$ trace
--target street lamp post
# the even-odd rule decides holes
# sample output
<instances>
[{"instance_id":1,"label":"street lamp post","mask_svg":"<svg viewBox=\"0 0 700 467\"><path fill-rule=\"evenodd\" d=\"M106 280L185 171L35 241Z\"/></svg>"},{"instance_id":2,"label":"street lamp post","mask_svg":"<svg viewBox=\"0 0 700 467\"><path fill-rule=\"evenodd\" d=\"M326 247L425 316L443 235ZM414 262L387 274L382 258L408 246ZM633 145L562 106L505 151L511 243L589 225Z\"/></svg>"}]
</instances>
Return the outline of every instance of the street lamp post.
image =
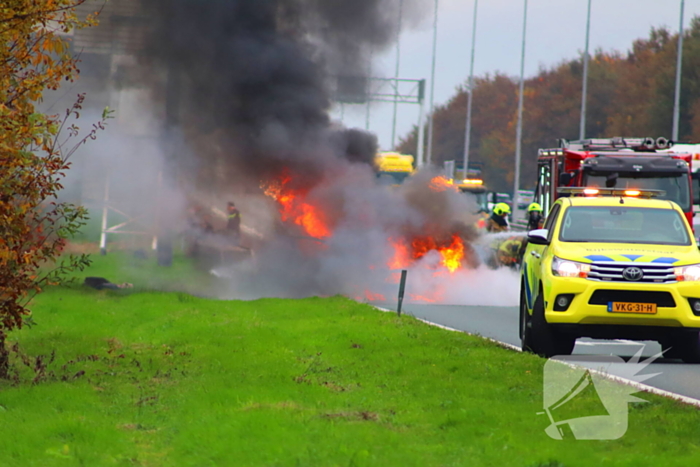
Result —
<instances>
[{"instance_id":1,"label":"street lamp post","mask_svg":"<svg viewBox=\"0 0 700 467\"><path fill-rule=\"evenodd\" d=\"M464 166L464 178L467 178L468 174L468 167L470 155L471 136L472 114L473 91L474 83L475 44L477 23L478 0L475 0L474 5L473 21L472 40L472 44L470 64L470 71L468 85L468 91L467 114L465 132L464 158L463 162Z\"/></svg>"},{"instance_id":2,"label":"street lamp post","mask_svg":"<svg viewBox=\"0 0 700 467\"><path fill-rule=\"evenodd\" d=\"M519 190L520 167L521 157L522 135L523 105L524 105L524 78L525 64L526 42L527 11L528 7L528 0L524 0L523 33L522 40L521 63L519 90L519 96L517 122L516 138L515 159L514 186L513 201L517 202L517 194Z\"/></svg>"},{"instance_id":3,"label":"street lamp post","mask_svg":"<svg viewBox=\"0 0 700 467\"><path fill-rule=\"evenodd\" d=\"M585 138L586 124L587 98L589 64L590 23L591 13L591 0L588 0L588 9L587 16L586 35L585 50L583 58L583 73L582 96L581 107L580 128L579 139L583 140Z\"/></svg>"},{"instance_id":4,"label":"street lamp post","mask_svg":"<svg viewBox=\"0 0 700 467\"><path fill-rule=\"evenodd\" d=\"M395 78L399 79L400 69L400 60L401 56L400 39L402 26L403 4L403 0L399 0L398 21L397 27L396 48L396 53ZM397 119L398 103L394 102L393 114L392 133L391 143L392 149L395 149Z\"/></svg>"},{"instance_id":5,"label":"street lamp post","mask_svg":"<svg viewBox=\"0 0 700 467\"><path fill-rule=\"evenodd\" d=\"M424 152L425 140L424 122L425 106L425 80L419 80L418 87L419 115L417 145L417 165L419 169L425 165L425 156Z\"/></svg>"},{"instance_id":6,"label":"street lamp post","mask_svg":"<svg viewBox=\"0 0 700 467\"><path fill-rule=\"evenodd\" d=\"M437 46L438 18L439 0L435 0L434 22L433 29L433 41L432 62L431 81L430 104L429 102L430 116L428 130L428 142L426 159L428 165L432 164L433 144L434 121L435 111L434 105L435 83L436 68Z\"/></svg>"},{"instance_id":7,"label":"street lamp post","mask_svg":"<svg viewBox=\"0 0 700 467\"><path fill-rule=\"evenodd\" d=\"M681 80L682 70L683 43L684 27L683 23L684 19L684 5L685 1L681 0L680 11L680 21L678 45L677 58L677 65L675 81L675 92L674 105L673 118L672 141L678 141L679 135L680 111Z\"/></svg>"},{"instance_id":8,"label":"street lamp post","mask_svg":"<svg viewBox=\"0 0 700 467\"><path fill-rule=\"evenodd\" d=\"M367 94L365 113L365 127L366 131L370 131L371 106L371 101L370 97L371 91L368 87L371 85L369 79L366 86L368 86L367 90ZM372 76L373 62L374 54L370 50L370 57L368 65L367 76L370 77Z\"/></svg>"}]
</instances>

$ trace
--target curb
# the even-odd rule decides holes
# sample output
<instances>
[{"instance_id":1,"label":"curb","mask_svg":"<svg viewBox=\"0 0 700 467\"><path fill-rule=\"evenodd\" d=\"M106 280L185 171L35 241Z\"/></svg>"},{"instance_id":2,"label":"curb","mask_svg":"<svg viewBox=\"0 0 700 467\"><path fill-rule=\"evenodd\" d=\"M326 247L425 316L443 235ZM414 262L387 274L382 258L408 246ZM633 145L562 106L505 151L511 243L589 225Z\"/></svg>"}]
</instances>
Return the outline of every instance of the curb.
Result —
<instances>
[{"instance_id":1,"label":"curb","mask_svg":"<svg viewBox=\"0 0 700 467\"><path fill-rule=\"evenodd\" d=\"M618 383L624 384L636 388L641 392L645 392L669 398L685 404L700 408L700 400L661 389L631 380L593 369L558 360L553 360L573 368L586 368L592 373ZM517 346L491 338L465 331L434 323L424 319L409 315L415 319L431 326L450 331L462 333L472 336L481 338L494 343L504 348L518 352L522 352L521 348ZM382 312L395 313L395 311L371 305L369 305Z\"/></svg>"}]
</instances>

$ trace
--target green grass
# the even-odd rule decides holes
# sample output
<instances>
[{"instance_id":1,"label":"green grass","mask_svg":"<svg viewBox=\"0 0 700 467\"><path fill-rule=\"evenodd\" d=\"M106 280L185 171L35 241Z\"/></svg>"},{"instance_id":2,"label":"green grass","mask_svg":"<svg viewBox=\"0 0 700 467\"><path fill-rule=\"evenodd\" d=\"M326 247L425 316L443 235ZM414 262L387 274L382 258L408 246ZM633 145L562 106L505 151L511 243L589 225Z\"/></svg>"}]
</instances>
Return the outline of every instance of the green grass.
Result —
<instances>
[{"instance_id":1,"label":"green grass","mask_svg":"<svg viewBox=\"0 0 700 467\"><path fill-rule=\"evenodd\" d=\"M0 466L457 466L639 466L696 465L700 454L700 415L697 410L655 396L643 395L651 403L631 405L629 433L619 441L552 441L543 431L548 422L542 412L542 359L505 350L479 338L434 328L408 317L401 318L343 298L226 302L197 298L181 293L92 291L76 287L53 288L38 297L34 306L35 327L11 334L11 344L18 343L20 354L12 353L17 372L14 381L0 382ZM123 269L124 256L97 258L91 274L122 274L111 280L133 282L150 267ZM166 274L191 273L184 261Z\"/></svg>"},{"instance_id":2,"label":"green grass","mask_svg":"<svg viewBox=\"0 0 700 467\"><path fill-rule=\"evenodd\" d=\"M85 277L96 276L103 277L116 284L127 282L133 285L133 289L125 291L131 293L135 292L158 291L162 292L172 291L185 292L198 295L210 295L212 288L216 286L218 280L206 272L198 269L192 260L179 253L174 254L171 267L158 266L155 252L151 250L142 250L146 257L142 258L130 253L120 251L110 252L104 256L97 254L90 255L93 262L91 266L85 270L72 275L73 286L81 284Z\"/></svg>"}]
</instances>

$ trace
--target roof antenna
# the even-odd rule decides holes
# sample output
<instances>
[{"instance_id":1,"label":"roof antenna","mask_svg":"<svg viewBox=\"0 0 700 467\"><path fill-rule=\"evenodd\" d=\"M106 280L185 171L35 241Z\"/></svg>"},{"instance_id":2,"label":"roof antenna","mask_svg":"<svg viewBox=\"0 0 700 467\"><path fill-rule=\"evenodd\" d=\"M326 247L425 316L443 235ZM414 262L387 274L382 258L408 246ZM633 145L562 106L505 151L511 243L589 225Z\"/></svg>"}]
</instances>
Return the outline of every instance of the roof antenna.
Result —
<instances>
[{"instance_id":1,"label":"roof antenna","mask_svg":"<svg viewBox=\"0 0 700 467\"><path fill-rule=\"evenodd\" d=\"M620 204L624 204L624 198L622 197L620 197Z\"/></svg>"}]
</instances>

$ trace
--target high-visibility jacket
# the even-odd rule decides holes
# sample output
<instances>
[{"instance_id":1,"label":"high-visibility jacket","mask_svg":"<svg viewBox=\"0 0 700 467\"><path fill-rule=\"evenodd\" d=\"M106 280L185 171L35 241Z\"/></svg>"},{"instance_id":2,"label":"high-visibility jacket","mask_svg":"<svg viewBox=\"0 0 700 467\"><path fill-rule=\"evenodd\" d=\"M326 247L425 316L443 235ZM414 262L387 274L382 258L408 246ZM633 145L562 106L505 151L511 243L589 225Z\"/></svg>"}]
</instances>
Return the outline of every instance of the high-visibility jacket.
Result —
<instances>
[{"instance_id":1,"label":"high-visibility jacket","mask_svg":"<svg viewBox=\"0 0 700 467\"><path fill-rule=\"evenodd\" d=\"M228 213L227 220L227 230L232 231L230 232L240 233L241 215L239 210L235 209Z\"/></svg>"},{"instance_id":2,"label":"high-visibility jacket","mask_svg":"<svg viewBox=\"0 0 700 467\"><path fill-rule=\"evenodd\" d=\"M500 244L497 251L497 258L500 263L507 266L519 263L521 259L525 244L525 238L521 237L510 237Z\"/></svg>"}]
</instances>

